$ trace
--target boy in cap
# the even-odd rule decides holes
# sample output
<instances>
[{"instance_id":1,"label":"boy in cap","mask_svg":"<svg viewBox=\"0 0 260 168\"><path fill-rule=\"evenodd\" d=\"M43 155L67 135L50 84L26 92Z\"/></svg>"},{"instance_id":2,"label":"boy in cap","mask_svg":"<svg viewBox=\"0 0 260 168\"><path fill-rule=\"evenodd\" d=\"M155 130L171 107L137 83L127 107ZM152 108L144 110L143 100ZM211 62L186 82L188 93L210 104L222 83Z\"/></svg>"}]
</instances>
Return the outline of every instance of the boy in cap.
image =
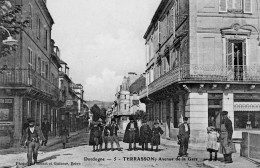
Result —
<instances>
[{"instance_id":1,"label":"boy in cap","mask_svg":"<svg viewBox=\"0 0 260 168\"><path fill-rule=\"evenodd\" d=\"M151 132L152 132L151 148L151 151L153 151L153 146L156 146L155 152L158 152L158 145L160 145L160 134L162 135L164 132L159 125L159 123L157 120L155 123L154 121L154 126Z\"/></svg>"},{"instance_id":2,"label":"boy in cap","mask_svg":"<svg viewBox=\"0 0 260 168\"><path fill-rule=\"evenodd\" d=\"M144 150L148 150L148 143L152 142L151 141L151 130L146 120L143 120L143 123L140 129L140 136L139 145L143 146L142 147L143 152Z\"/></svg>"},{"instance_id":3,"label":"boy in cap","mask_svg":"<svg viewBox=\"0 0 260 168\"><path fill-rule=\"evenodd\" d=\"M188 118L186 117L184 117L183 122L185 123L180 124L179 129L178 140L179 138L179 145L180 145L178 157L184 156L188 156L187 149L188 151L188 146L190 134L190 127L188 123L187 124Z\"/></svg>"},{"instance_id":4,"label":"boy in cap","mask_svg":"<svg viewBox=\"0 0 260 168\"><path fill-rule=\"evenodd\" d=\"M26 144L27 148L27 152L28 166L32 165L32 156L34 160L34 164L37 163L37 159L38 151L40 145L40 141L45 141L45 137L44 137L42 132L40 128L37 126L35 126L35 123L33 119L30 119L28 123L29 123L29 127L25 130L25 135L24 133L23 140L25 146ZM21 145L23 145L22 143Z\"/></svg>"},{"instance_id":5,"label":"boy in cap","mask_svg":"<svg viewBox=\"0 0 260 168\"><path fill-rule=\"evenodd\" d=\"M114 150L113 147L113 143L115 142L117 146L117 150L120 151L121 151L121 150L118 137L117 132L119 130L119 126L116 124L115 119L112 119L111 122L112 122L110 126L110 130L111 144L111 148L112 152Z\"/></svg>"}]
</instances>

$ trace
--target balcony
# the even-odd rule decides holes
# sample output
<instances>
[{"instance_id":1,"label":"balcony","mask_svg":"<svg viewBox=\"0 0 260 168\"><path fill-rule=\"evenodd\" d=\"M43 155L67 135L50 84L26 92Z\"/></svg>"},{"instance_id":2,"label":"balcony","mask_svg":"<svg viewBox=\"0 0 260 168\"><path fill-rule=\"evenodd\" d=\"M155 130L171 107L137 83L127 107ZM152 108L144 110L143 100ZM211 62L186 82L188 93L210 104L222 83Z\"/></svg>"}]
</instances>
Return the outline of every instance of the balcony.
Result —
<instances>
[{"instance_id":1,"label":"balcony","mask_svg":"<svg viewBox=\"0 0 260 168\"><path fill-rule=\"evenodd\" d=\"M184 65L180 67L171 70L165 74L161 76L148 85L149 94L153 93L166 87L174 83L181 82L187 82L192 83L203 82L208 83L206 82L229 83L260 83L260 65L246 66L231 66L211 65L207 65L192 64L188 65ZM147 90L143 90L140 94L140 97L145 97Z\"/></svg>"},{"instance_id":2,"label":"balcony","mask_svg":"<svg viewBox=\"0 0 260 168\"><path fill-rule=\"evenodd\" d=\"M0 86L3 87L14 89L20 89L29 87L34 89L37 92L41 93L46 96L49 97L54 98L52 99L57 100L59 95L59 90L57 86L56 86L48 80L37 73L35 71L27 69L7 69L5 70L0 70Z\"/></svg>"}]
</instances>

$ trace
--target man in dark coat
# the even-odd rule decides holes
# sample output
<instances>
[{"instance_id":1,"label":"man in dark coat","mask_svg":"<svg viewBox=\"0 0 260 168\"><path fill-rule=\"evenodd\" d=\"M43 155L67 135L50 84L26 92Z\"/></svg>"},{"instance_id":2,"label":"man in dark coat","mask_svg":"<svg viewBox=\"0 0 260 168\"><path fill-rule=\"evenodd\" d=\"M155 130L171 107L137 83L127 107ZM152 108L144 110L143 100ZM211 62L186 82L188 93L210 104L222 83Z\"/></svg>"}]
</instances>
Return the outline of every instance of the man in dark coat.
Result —
<instances>
[{"instance_id":1,"label":"man in dark coat","mask_svg":"<svg viewBox=\"0 0 260 168\"><path fill-rule=\"evenodd\" d=\"M142 147L143 152L144 150L148 150L148 143L152 142L151 141L152 136L150 127L148 126L150 125L148 125L146 120L143 120L143 124L140 129L140 132L139 145L143 146Z\"/></svg>"},{"instance_id":2,"label":"man in dark coat","mask_svg":"<svg viewBox=\"0 0 260 168\"><path fill-rule=\"evenodd\" d=\"M137 150L136 146L136 143L140 142L139 141L139 129L136 121L135 121L131 116L130 121L127 126L125 132L123 142L128 143L129 143L129 149L127 150L131 151L132 149L132 142L134 145L134 150Z\"/></svg>"},{"instance_id":3,"label":"man in dark coat","mask_svg":"<svg viewBox=\"0 0 260 168\"><path fill-rule=\"evenodd\" d=\"M164 132L159 125L159 122L155 121L157 122L154 122L154 127L153 127L151 132L152 132L151 147L151 151L153 151L153 146L156 146L155 152L158 152L159 151L158 147L160 144L160 134L161 136Z\"/></svg>"},{"instance_id":4,"label":"man in dark coat","mask_svg":"<svg viewBox=\"0 0 260 168\"><path fill-rule=\"evenodd\" d=\"M184 117L183 121L185 122L183 123L179 126L179 132L178 137L180 144L178 145L180 145L178 157L179 155L179 157L184 156L188 156L187 149L188 151L188 146L190 134L190 127L188 123L187 124L188 118L186 117Z\"/></svg>"},{"instance_id":5,"label":"man in dark coat","mask_svg":"<svg viewBox=\"0 0 260 168\"><path fill-rule=\"evenodd\" d=\"M27 152L28 166L32 165L32 157L34 160L34 164L37 163L37 159L38 151L40 144L41 139L43 142L45 139L41 130L37 125L36 127L34 120L32 119L30 120L29 121L29 127L26 129L24 134L22 138L21 145L23 145L27 146Z\"/></svg>"},{"instance_id":6,"label":"man in dark coat","mask_svg":"<svg viewBox=\"0 0 260 168\"><path fill-rule=\"evenodd\" d=\"M48 141L48 135L51 130L51 128L50 124L47 120L47 118L44 118L44 121L41 126L42 131L45 138L45 142L44 140L41 145L44 146L42 145L46 146Z\"/></svg>"},{"instance_id":7,"label":"man in dark coat","mask_svg":"<svg viewBox=\"0 0 260 168\"><path fill-rule=\"evenodd\" d=\"M232 139L233 129L231 120L227 117L228 113L227 111L222 111L222 119L221 123L220 144L220 150L219 150L224 156L224 162L227 163L232 163L232 153L227 154L225 148L232 144Z\"/></svg>"},{"instance_id":8,"label":"man in dark coat","mask_svg":"<svg viewBox=\"0 0 260 168\"><path fill-rule=\"evenodd\" d=\"M91 124L90 129L91 129L90 134L89 145L92 146L93 146L93 152L97 151L101 151L102 149L103 138L102 137L103 128L102 119L97 120L99 121L95 121ZM99 150L98 148L99 145Z\"/></svg>"}]
</instances>

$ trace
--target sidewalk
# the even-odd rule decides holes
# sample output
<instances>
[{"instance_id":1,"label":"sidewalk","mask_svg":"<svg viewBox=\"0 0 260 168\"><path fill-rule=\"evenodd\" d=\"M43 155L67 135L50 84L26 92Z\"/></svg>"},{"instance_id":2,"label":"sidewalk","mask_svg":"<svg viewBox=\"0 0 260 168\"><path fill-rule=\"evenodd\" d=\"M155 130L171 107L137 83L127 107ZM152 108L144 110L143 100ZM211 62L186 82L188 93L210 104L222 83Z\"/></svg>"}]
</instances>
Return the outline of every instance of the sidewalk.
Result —
<instances>
[{"instance_id":1,"label":"sidewalk","mask_svg":"<svg viewBox=\"0 0 260 168\"><path fill-rule=\"evenodd\" d=\"M12 167L16 167L16 163L21 163L26 164L25 162L27 159L26 148L19 146L20 147L15 147L7 149L0 150L0 168ZM51 137L49 138L47 146L41 146L38 153L40 155L44 155L43 159L40 160L42 160L47 158L50 157L50 153L52 156L54 153L57 154L59 153L59 150L52 152L44 152L44 149L48 148L59 143L61 143L61 138L56 136L55 137ZM70 137L76 136L77 135L83 132L84 132L85 134L86 130L87 129L82 130L70 133ZM23 167L26 165L21 165L17 167L19 167Z\"/></svg>"},{"instance_id":2,"label":"sidewalk","mask_svg":"<svg viewBox=\"0 0 260 168\"><path fill-rule=\"evenodd\" d=\"M191 144L190 143L188 152L190 157L194 158L194 156L200 160L203 160L205 166L211 167L214 168L224 168L222 167L229 168L249 168L260 167L260 161L258 160L253 160L242 157L241 158L239 153L236 153L232 154L233 163L229 164L226 164L220 161L224 160L223 159L223 155L218 153L218 161L210 161L206 160L209 159L209 152L206 151L206 148L205 150L197 145L193 145ZM162 145L174 147L178 148L179 146L176 141L171 140L161 139L161 141ZM213 156L214 158L214 153Z\"/></svg>"}]
</instances>

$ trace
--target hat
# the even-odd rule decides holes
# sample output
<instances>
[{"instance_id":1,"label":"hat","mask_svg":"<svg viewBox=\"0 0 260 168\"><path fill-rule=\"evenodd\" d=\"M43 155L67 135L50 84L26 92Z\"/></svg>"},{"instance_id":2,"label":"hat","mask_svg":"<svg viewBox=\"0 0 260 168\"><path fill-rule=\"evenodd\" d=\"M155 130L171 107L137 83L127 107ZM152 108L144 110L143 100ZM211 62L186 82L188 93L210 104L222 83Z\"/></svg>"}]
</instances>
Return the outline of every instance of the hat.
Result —
<instances>
[{"instance_id":1,"label":"hat","mask_svg":"<svg viewBox=\"0 0 260 168\"><path fill-rule=\"evenodd\" d=\"M27 118L28 123L32 118Z\"/></svg>"},{"instance_id":2,"label":"hat","mask_svg":"<svg viewBox=\"0 0 260 168\"><path fill-rule=\"evenodd\" d=\"M211 126L209 127L207 127L207 131L210 131L215 130L215 127Z\"/></svg>"},{"instance_id":3,"label":"hat","mask_svg":"<svg viewBox=\"0 0 260 168\"><path fill-rule=\"evenodd\" d=\"M98 122L102 122L103 121L100 117L97 121Z\"/></svg>"},{"instance_id":4,"label":"hat","mask_svg":"<svg viewBox=\"0 0 260 168\"><path fill-rule=\"evenodd\" d=\"M30 118L29 120L28 118L28 123L36 122L33 120L35 119Z\"/></svg>"},{"instance_id":5,"label":"hat","mask_svg":"<svg viewBox=\"0 0 260 168\"><path fill-rule=\"evenodd\" d=\"M47 117L44 117L44 120L47 120Z\"/></svg>"},{"instance_id":6,"label":"hat","mask_svg":"<svg viewBox=\"0 0 260 168\"><path fill-rule=\"evenodd\" d=\"M184 121L188 121L188 117L184 117L183 119Z\"/></svg>"},{"instance_id":7,"label":"hat","mask_svg":"<svg viewBox=\"0 0 260 168\"><path fill-rule=\"evenodd\" d=\"M129 120L134 120L134 118L133 117L129 117Z\"/></svg>"},{"instance_id":8,"label":"hat","mask_svg":"<svg viewBox=\"0 0 260 168\"><path fill-rule=\"evenodd\" d=\"M160 122L156 121L155 120L154 125L159 124L159 123Z\"/></svg>"},{"instance_id":9,"label":"hat","mask_svg":"<svg viewBox=\"0 0 260 168\"><path fill-rule=\"evenodd\" d=\"M226 111L222 111L222 115L227 115L229 113Z\"/></svg>"},{"instance_id":10,"label":"hat","mask_svg":"<svg viewBox=\"0 0 260 168\"><path fill-rule=\"evenodd\" d=\"M114 121L115 123L115 118L114 118L110 120L112 121L110 122L113 122Z\"/></svg>"}]
</instances>

